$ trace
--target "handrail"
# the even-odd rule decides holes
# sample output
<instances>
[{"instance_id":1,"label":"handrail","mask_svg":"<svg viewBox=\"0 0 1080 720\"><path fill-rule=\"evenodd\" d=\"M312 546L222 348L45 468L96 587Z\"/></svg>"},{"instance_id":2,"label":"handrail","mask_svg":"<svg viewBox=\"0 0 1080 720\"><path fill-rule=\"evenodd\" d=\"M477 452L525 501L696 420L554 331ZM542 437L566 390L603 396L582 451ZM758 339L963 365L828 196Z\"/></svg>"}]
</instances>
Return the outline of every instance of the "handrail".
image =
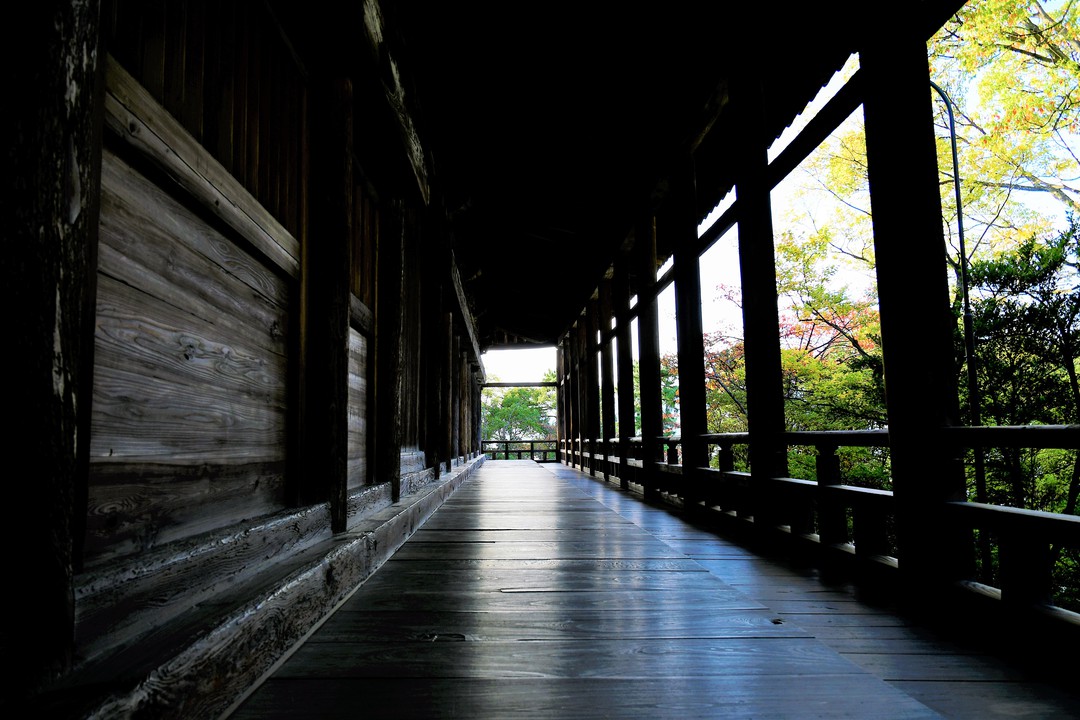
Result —
<instances>
[{"instance_id":1,"label":"handrail","mask_svg":"<svg viewBox=\"0 0 1080 720\"><path fill-rule=\"evenodd\" d=\"M507 460L512 455L516 455L516 459L531 459L536 460L539 453L539 462L547 462L556 460L558 452L558 440L551 440L481 440L481 452L490 452L495 455L502 454ZM528 445L527 449L523 447L509 447L513 445L518 446ZM490 449L491 444L497 447L494 449Z\"/></svg>"},{"instance_id":2,"label":"handrail","mask_svg":"<svg viewBox=\"0 0 1080 720\"><path fill-rule=\"evenodd\" d=\"M890 447L890 430L791 431L780 433L778 440L789 447L814 447L818 449L816 481L782 477L762 478L734 470L732 448L751 444L751 433L705 433L699 436L706 444L720 447L720 468L684 468L679 449L685 438L680 432L653 438L658 456L650 459L641 456L643 437L628 438L628 457L637 456L637 464L620 466L615 459L583 452L587 443L598 441L578 437L561 441L568 450L564 460L609 478L624 470L633 476L624 483L635 483L649 493L679 502L691 502L731 519L745 519L762 532L772 529L820 548L823 563L831 557L869 571L898 567L902 561L891 530L896 511L893 491L845 485L837 452L842 447ZM1053 605L1051 590L1052 558L1060 547L1080 548L1080 517L980 503L961 501L942 503L939 509L951 528L992 536L999 547L1000 571L994 581L1001 598L1014 607L1066 610ZM926 443L942 443L955 449L990 448L1080 449L1080 425L1042 425L1038 426L953 426L925 432ZM957 587L974 584L992 589L974 580L958 581ZM610 438L608 447L617 447L621 439Z\"/></svg>"}]
</instances>

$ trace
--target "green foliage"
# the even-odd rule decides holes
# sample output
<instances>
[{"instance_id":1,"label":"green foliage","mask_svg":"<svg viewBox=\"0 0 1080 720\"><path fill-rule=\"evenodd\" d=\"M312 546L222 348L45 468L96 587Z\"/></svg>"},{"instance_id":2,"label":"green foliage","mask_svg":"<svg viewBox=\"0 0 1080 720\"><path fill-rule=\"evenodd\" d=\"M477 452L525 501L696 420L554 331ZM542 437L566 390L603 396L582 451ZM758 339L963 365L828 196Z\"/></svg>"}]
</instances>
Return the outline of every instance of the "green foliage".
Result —
<instances>
[{"instance_id":1,"label":"green foliage","mask_svg":"<svg viewBox=\"0 0 1080 720\"><path fill-rule=\"evenodd\" d=\"M482 397L482 433L485 440L519 441L524 440L551 440L556 438L555 419L556 401L554 387L517 387L513 388L485 388ZM554 372L549 370L543 380L554 381Z\"/></svg>"},{"instance_id":2,"label":"green foliage","mask_svg":"<svg viewBox=\"0 0 1080 720\"><path fill-rule=\"evenodd\" d=\"M984 422L995 425L1068 424L1080 422L1080 386L1077 367L1080 362L1080 234L1075 227L1049 240L1029 239L1014 249L972 264L970 275L974 289L973 311L976 339L976 365L979 377L980 409ZM1078 483L1075 451L1007 449L993 449L986 455L989 501L1003 504L1057 512L1075 513Z\"/></svg>"}]
</instances>

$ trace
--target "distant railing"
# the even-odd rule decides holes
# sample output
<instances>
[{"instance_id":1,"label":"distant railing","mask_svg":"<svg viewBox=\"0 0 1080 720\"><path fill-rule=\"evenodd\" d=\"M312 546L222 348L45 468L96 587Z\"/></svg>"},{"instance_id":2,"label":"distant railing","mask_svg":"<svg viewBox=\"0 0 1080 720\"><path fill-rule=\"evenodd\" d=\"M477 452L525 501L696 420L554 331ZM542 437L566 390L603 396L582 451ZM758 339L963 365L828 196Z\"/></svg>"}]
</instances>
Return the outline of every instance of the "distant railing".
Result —
<instances>
[{"instance_id":1,"label":"distant railing","mask_svg":"<svg viewBox=\"0 0 1080 720\"><path fill-rule=\"evenodd\" d=\"M556 440L507 441L500 440L483 440L481 444L481 451L493 460L522 459L531 459L538 462L553 462L557 460L558 444Z\"/></svg>"},{"instance_id":2,"label":"distant railing","mask_svg":"<svg viewBox=\"0 0 1080 720\"><path fill-rule=\"evenodd\" d=\"M900 564L894 535L896 504L892 490L845 485L837 450L844 447L890 447L888 430L851 431L789 432L782 435L783 442L789 447L813 447L816 452L816 480L783 477L759 478L735 469L736 448L750 445L749 433L727 433L702 435L715 467L699 468L688 474L682 465L681 436L658 436L652 444L656 456L645 459L643 438L630 438L624 453L618 440L562 440L562 461L640 487L644 492L685 504L691 502L731 520L743 519L759 530L773 529L790 540L809 543L821 551L824 563L831 557L864 572L890 571ZM1071 625L1080 625L1080 613L1056 606L1053 588L1054 559L1063 551L1080 551L1080 517L965 501L942 503L940 510L948 528L975 537L993 537L994 548L993 586L972 579L960 581L960 586L982 596L1066 618ZM959 457L974 448L1080 449L1080 426L949 427L938 438Z\"/></svg>"}]
</instances>

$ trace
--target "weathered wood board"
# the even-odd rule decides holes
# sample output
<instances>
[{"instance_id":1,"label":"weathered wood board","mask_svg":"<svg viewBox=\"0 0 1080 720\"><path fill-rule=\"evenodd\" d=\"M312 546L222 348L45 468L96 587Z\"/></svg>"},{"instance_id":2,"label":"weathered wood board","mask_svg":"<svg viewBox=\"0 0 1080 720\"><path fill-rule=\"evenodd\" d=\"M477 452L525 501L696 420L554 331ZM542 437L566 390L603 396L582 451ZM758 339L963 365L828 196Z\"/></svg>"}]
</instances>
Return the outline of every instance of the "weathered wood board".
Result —
<instances>
[{"instance_id":1,"label":"weathered wood board","mask_svg":"<svg viewBox=\"0 0 1080 720\"><path fill-rule=\"evenodd\" d=\"M102 165L102 198L87 546L88 565L272 512L283 507L288 373L287 350L293 283L265 266L199 212L188 207L118 155L106 150Z\"/></svg>"}]
</instances>

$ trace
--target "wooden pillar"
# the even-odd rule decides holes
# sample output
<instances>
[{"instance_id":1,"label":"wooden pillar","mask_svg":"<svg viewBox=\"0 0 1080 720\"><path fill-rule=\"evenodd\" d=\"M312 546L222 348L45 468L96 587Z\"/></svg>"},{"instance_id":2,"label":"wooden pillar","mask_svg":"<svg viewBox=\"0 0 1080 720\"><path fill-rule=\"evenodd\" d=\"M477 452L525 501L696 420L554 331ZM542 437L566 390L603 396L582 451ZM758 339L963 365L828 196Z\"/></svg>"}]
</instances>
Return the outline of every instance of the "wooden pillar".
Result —
<instances>
[{"instance_id":1,"label":"wooden pillar","mask_svg":"<svg viewBox=\"0 0 1080 720\"><path fill-rule=\"evenodd\" d=\"M573 432L575 434L577 405L573 400L573 378L570 370L573 356L573 350L571 346L573 335L572 329L563 339L562 343L559 347L559 378L562 378L563 436L564 460L568 465L573 466Z\"/></svg>"},{"instance_id":2,"label":"wooden pillar","mask_svg":"<svg viewBox=\"0 0 1080 720\"><path fill-rule=\"evenodd\" d=\"M629 489L630 467L630 440L635 434L635 415L633 369L633 335L631 330L629 301L631 290L628 270L624 262L620 261L616 268L612 288L616 317L618 405L619 421L618 431L619 439L619 470L620 486L624 489Z\"/></svg>"},{"instance_id":3,"label":"wooden pillar","mask_svg":"<svg viewBox=\"0 0 1080 720\"><path fill-rule=\"evenodd\" d=\"M455 435L454 456L457 460L463 456L466 443L467 431L465 419L467 402L467 389L466 384L467 370L462 349L462 339L460 335L455 335L455 425L456 431Z\"/></svg>"},{"instance_id":4,"label":"wooden pillar","mask_svg":"<svg viewBox=\"0 0 1080 720\"><path fill-rule=\"evenodd\" d=\"M638 293L639 374L643 469L643 483L646 497L655 497L658 491L656 463L660 458L661 448L658 438L663 434L662 407L660 375L659 329L656 294L656 273L657 269L655 219L651 212L640 217L635 229L634 253L636 257L639 280Z\"/></svg>"},{"instance_id":5,"label":"wooden pillar","mask_svg":"<svg viewBox=\"0 0 1080 720\"><path fill-rule=\"evenodd\" d=\"M572 367L573 387L575 410L575 446L577 453L577 467L583 471L587 471L587 462L585 456L587 449L587 442L589 421L587 411L587 406L584 400L584 387L587 383L586 377L584 353L585 343L585 324L583 319L579 319L573 334L573 348Z\"/></svg>"},{"instance_id":6,"label":"wooden pillar","mask_svg":"<svg viewBox=\"0 0 1080 720\"><path fill-rule=\"evenodd\" d=\"M701 305L701 287L697 232L696 195L692 162L687 162L676 179L669 215L669 230L674 236L675 245L674 262L681 435L684 495L686 507L692 507L703 497L702 476L700 469L708 466L706 448L703 436L707 429L707 418L705 405L704 350Z\"/></svg>"},{"instance_id":7,"label":"wooden pillar","mask_svg":"<svg viewBox=\"0 0 1080 720\"><path fill-rule=\"evenodd\" d=\"M375 437L374 460L376 482L390 482L392 499L396 502L400 498L402 429L401 424L401 400L403 376L401 344L405 280L404 276L403 209L399 204L393 204L389 211L382 216L386 224L378 239L375 329L376 381L374 385L375 419Z\"/></svg>"},{"instance_id":8,"label":"wooden pillar","mask_svg":"<svg viewBox=\"0 0 1080 720\"><path fill-rule=\"evenodd\" d=\"M451 391L452 405L452 416L451 420L453 431L451 446L451 462L455 461L461 456L462 436L462 380L463 374L460 337L456 332L452 339L452 387Z\"/></svg>"},{"instance_id":9,"label":"wooden pillar","mask_svg":"<svg viewBox=\"0 0 1080 720\"><path fill-rule=\"evenodd\" d=\"M446 464L447 472L451 471L453 466L454 446L454 321L452 313L446 313L444 317L444 361L442 390L443 404L442 420L444 433L443 442L443 458Z\"/></svg>"},{"instance_id":10,"label":"wooden pillar","mask_svg":"<svg viewBox=\"0 0 1080 720\"><path fill-rule=\"evenodd\" d=\"M900 571L912 596L924 595L927 584L940 586L957 576L963 563L959 541L940 521L941 502L964 497L963 475L951 452L941 443L939 429L955 422L959 414L951 338L956 325L950 311L945 244L943 239L929 72L924 37L901 16L892 29L863 50L860 57L866 77L864 103L868 165L877 271L892 470L896 503ZM912 347L919 347L919 362L909 359Z\"/></svg>"},{"instance_id":11,"label":"wooden pillar","mask_svg":"<svg viewBox=\"0 0 1080 720\"><path fill-rule=\"evenodd\" d=\"M307 505L329 500L332 530L345 531L347 522L349 302L354 188L352 162L353 99L350 79L332 78L312 89L311 171L309 177L310 212L302 244L301 275L300 445L302 476L298 491L298 502Z\"/></svg>"},{"instance_id":12,"label":"wooden pillar","mask_svg":"<svg viewBox=\"0 0 1080 720\"><path fill-rule=\"evenodd\" d=\"M589 464L589 474L595 476L601 468L601 462L598 457L602 450L600 423L600 390L597 335L599 326L597 302L594 298L587 304L584 326L585 379L585 390L584 399L587 422L588 447L590 455Z\"/></svg>"},{"instance_id":13,"label":"wooden pillar","mask_svg":"<svg viewBox=\"0 0 1080 720\"><path fill-rule=\"evenodd\" d=\"M440 476L443 444L442 440L443 434L442 425L443 417L442 406L444 401L443 378L446 369L440 350L445 331L443 325L445 316L443 306L445 294L443 280L450 261L448 254L433 251L436 261L422 263L424 280L421 288L424 310L424 320L421 330L422 335L421 358L425 371L426 401L421 404L424 433L425 466L433 468L436 479ZM431 235L424 233L428 245L432 243ZM425 254L434 250L429 247Z\"/></svg>"},{"instance_id":14,"label":"wooden pillar","mask_svg":"<svg viewBox=\"0 0 1080 720\"><path fill-rule=\"evenodd\" d=\"M773 509L768 486L768 479L787 475L786 448L781 438L785 428L774 246L767 153L768 139L760 131L764 127L761 80L748 67L742 81L731 87L732 103L736 109L740 140L737 144L736 189L738 200L738 231L743 309L746 368L748 424L750 436L750 467L754 484L754 518L764 526L770 523Z\"/></svg>"},{"instance_id":15,"label":"wooden pillar","mask_svg":"<svg viewBox=\"0 0 1080 720\"><path fill-rule=\"evenodd\" d=\"M555 365L556 371L556 428L557 440L555 457L558 462L565 462L564 442L568 436L567 432L568 418L566 396L565 392L566 384L566 379L564 367L564 349L565 337L560 339L556 347L556 361Z\"/></svg>"},{"instance_id":16,"label":"wooden pillar","mask_svg":"<svg viewBox=\"0 0 1080 720\"><path fill-rule=\"evenodd\" d=\"M612 289L610 280L605 279L601 284L599 290L598 316L600 321L601 341L600 349L601 361L600 384L602 452L604 457L602 467L605 480L611 479L611 464L608 458L612 455L612 442L616 434L615 379L613 375L612 322Z\"/></svg>"},{"instance_id":17,"label":"wooden pillar","mask_svg":"<svg viewBox=\"0 0 1080 720\"><path fill-rule=\"evenodd\" d=\"M482 430L481 426L482 418L482 409L481 394L482 392L479 359L477 359L475 364L471 364L472 391L473 401L472 405L473 431L472 456L478 456L482 449Z\"/></svg>"},{"instance_id":18,"label":"wooden pillar","mask_svg":"<svg viewBox=\"0 0 1080 720\"><path fill-rule=\"evenodd\" d=\"M13 660L7 671L8 700L15 704L70 668L74 641L73 574L80 568L85 527L93 369L102 113L99 35L99 1L80 3L35 3L21 9L18 30L4 43L5 91L11 100L5 108L6 154L0 197L5 225L3 279L8 337L5 400L9 420L5 429L12 467L18 464L16 455L29 462L28 472L8 472L9 513L26 520L17 520L6 570L13 583L4 602L7 615L3 646Z\"/></svg>"}]
</instances>

